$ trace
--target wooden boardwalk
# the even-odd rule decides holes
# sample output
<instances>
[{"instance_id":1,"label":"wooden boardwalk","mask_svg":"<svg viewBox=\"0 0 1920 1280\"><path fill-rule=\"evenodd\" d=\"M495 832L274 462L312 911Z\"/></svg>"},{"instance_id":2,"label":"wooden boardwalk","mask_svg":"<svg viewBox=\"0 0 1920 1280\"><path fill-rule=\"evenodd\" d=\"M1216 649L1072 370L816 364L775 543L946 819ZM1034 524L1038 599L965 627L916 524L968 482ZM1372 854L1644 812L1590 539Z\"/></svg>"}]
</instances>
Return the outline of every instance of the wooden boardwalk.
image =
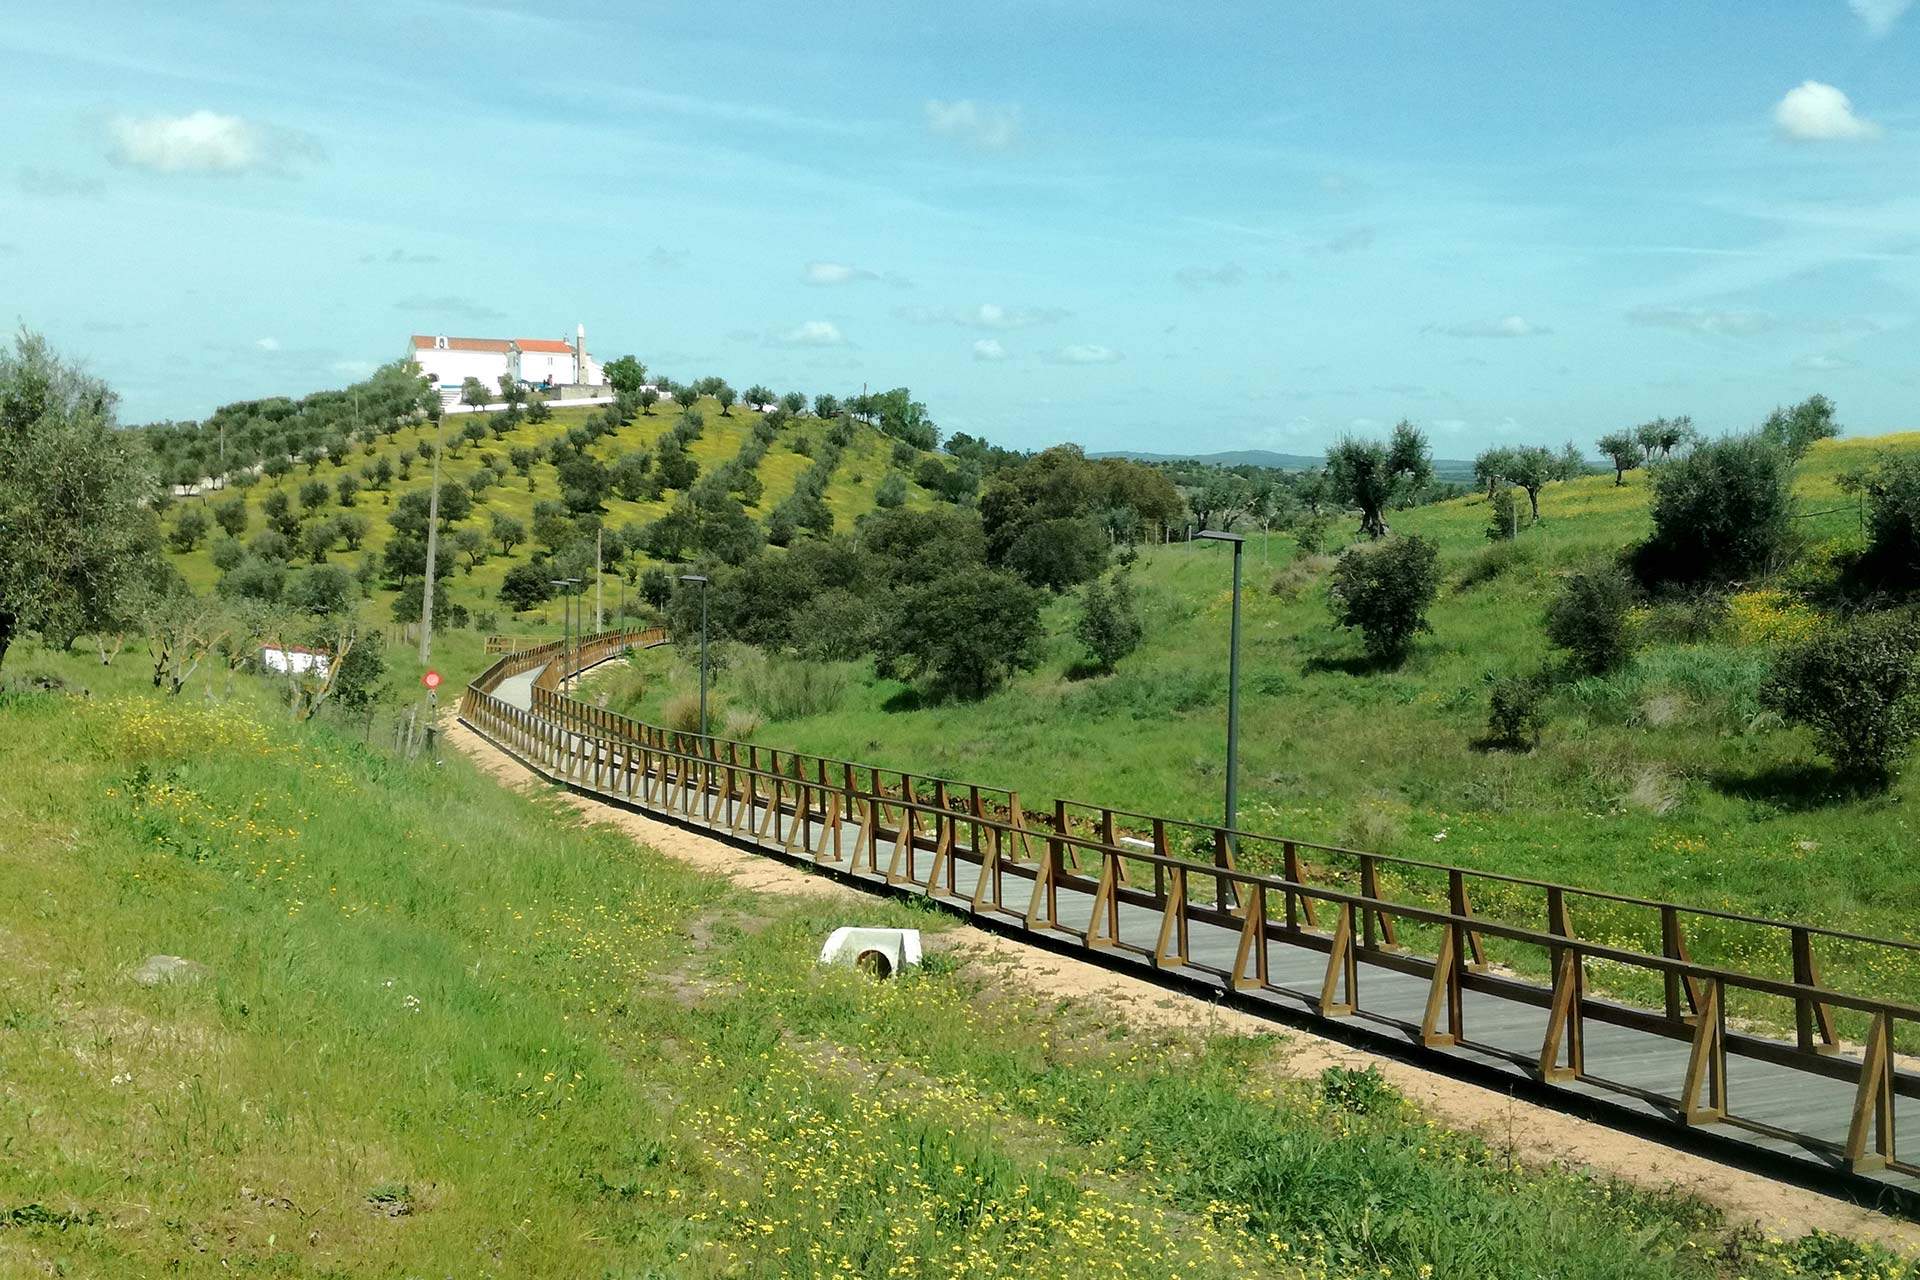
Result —
<instances>
[{"instance_id":1,"label":"wooden boardwalk","mask_svg":"<svg viewBox=\"0 0 1920 1280\"><path fill-rule=\"evenodd\" d=\"M968 812L924 814L909 800L867 796L722 760L687 755L569 722L606 716L553 694L558 668L506 659L463 701L462 720L554 783L699 829L876 891L927 897L990 928L1155 978L1171 986L1315 1030L1796 1181L1907 1209L1920 1205L1920 1170L1898 1159L1891 1137L1920 1105L1920 1093L1885 1044L1801 1054L1792 1042L1727 1030L1719 980L1679 973L1692 1013L1674 1021L1584 991L1581 958L1570 943L1556 955L1553 986L1467 961L1478 945L1458 923L1440 925L1438 957L1386 942L1370 902L1119 850L1095 842L1037 838L1021 849L1017 827ZM1150 867L1154 888L1126 883L1128 865Z\"/></svg>"}]
</instances>

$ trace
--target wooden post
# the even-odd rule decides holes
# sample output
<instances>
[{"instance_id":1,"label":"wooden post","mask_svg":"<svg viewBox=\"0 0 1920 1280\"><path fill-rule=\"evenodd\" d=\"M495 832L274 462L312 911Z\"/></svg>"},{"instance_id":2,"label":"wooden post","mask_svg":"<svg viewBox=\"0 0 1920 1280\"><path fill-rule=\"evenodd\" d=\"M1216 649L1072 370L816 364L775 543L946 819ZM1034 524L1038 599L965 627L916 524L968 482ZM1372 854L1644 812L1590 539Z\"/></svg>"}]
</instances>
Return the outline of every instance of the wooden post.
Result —
<instances>
[{"instance_id":1,"label":"wooden post","mask_svg":"<svg viewBox=\"0 0 1920 1280\"><path fill-rule=\"evenodd\" d=\"M1421 1044L1430 1048L1451 1046L1457 1044L1461 1034L1461 994L1453 928L1443 928L1421 1027ZM1442 1031L1439 1026L1444 1016L1446 1029Z\"/></svg>"},{"instance_id":2,"label":"wooden post","mask_svg":"<svg viewBox=\"0 0 1920 1280\"><path fill-rule=\"evenodd\" d=\"M1161 968L1183 967L1188 961L1186 909L1186 888L1187 874L1184 865L1176 864L1171 870L1160 926L1153 957L1154 966Z\"/></svg>"},{"instance_id":3,"label":"wooden post","mask_svg":"<svg viewBox=\"0 0 1920 1280\"><path fill-rule=\"evenodd\" d=\"M1795 999L1796 1032L1797 1044L1802 1051L1830 1054L1838 1050L1831 1011L1827 1005L1810 997L1802 996ZM1808 987L1818 987L1820 983L1809 931L1797 926L1791 931L1794 983Z\"/></svg>"},{"instance_id":4,"label":"wooden post","mask_svg":"<svg viewBox=\"0 0 1920 1280\"><path fill-rule=\"evenodd\" d=\"M1232 985L1235 990L1261 989L1268 983L1268 960L1266 942L1267 901L1265 884L1256 881L1245 913L1237 947L1232 976ZM1249 960L1253 961L1253 973L1248 976L1247 969Z\"/></svg>"},{"instance_id":5,"label":"wooden post","mask_svg":"<svg viewBox=\"0 0 1920 1280\"><path fill-rule=\"evenodd\" d=\"M1326 971L1318 1004L1320 1015L1327 1017L1343 1017L1353 1013L1357 1003L1357 958L1354 951L1353 908L1351 903L1342 901L1338 907ZM1341 998L1341 986L1345 987L1345 997Z\"/></svg>"},{"instance_id":6,"label":"wooden post","mask_svg":"<svg viewBox=\"0 0 1920 1280\"><path fill-rule=\"evenodd\" d=\"M1893 1039L1891 1014L1882 1010L1874 1014L1866 1042L1860 1077L1844 1152L1849 1168L1855 1172L1870 1172L1885 1168L1895 1157L1895 1096L1893 1088ZM1873 1150L1867 1150L1870 1138Z\"/></svg>"},{"instance_id":7,"label":"wooden post","mask_svg":"<svg viewBox=\"0 0 1920 1280\"><path fill-rule=\"evenodd\" d=\"M1575 1078L1583 1069L1582 1029L1580 995L1580 962L1577 953L1570 948L1556 948L1553 961L1555 976L1548 1016L1538 1063L1539 1075L1546 1081L1555 1082ZM1564 1045L1566 1061L1561 1063L1561 1050Z\"/></svg>"},{"instance_id":8,"label":"wooden post","mask_svg":"<svg viewBox=\"0 0 1920 1280\"><path fill-rule=\"evenodd\" d=\"M1723 990L1720 980L1708 979L1702 983L1702 998L1696 1014L1694 1034L1680 1100L1683 1121L1689 1125L1712 1123L1724 1119L1726 1111L1726 1065ZM1701 1097L1703 1085L1707 1093L1704 1102Z\"/></svg>"}]
</instances>

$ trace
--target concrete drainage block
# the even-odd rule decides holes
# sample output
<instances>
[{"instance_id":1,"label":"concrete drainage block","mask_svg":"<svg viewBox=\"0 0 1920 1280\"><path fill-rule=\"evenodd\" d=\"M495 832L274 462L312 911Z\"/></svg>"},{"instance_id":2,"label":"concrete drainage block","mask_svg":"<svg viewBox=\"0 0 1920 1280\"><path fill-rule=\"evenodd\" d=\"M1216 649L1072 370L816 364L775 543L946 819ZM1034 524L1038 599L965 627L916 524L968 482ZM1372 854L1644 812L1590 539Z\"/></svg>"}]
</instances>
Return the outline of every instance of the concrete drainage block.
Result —
<instances>
[{"instance_id":1,"label":"concrete drainage block","mask_svg":"<svg viewBox=\"0 0 1920 1280\"><path fill-rule=\"evenodd\" d=\"M837 928L828 938L818 960L824 964L850 964L873 977L888 978L905 966L921 964L920 931L911 929L849 927Z\"/></svg>"}]
</instances>

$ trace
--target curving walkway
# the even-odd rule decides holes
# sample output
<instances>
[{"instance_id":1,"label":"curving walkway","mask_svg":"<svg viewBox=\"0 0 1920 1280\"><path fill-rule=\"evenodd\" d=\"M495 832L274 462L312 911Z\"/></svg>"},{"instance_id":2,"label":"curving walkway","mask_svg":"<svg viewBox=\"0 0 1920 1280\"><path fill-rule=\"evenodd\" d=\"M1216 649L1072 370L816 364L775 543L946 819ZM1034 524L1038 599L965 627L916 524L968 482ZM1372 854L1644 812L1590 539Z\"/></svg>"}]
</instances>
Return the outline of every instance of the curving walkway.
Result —
<instances>
[{"instance_id":1,"label":"curving walkway","mask_svg":"<svg viewBox=\"0 0 1920 1280\"><path fill-rule=\"evenodd\" d=\"M1558 981L1549 985L1467 960L1469 946L1455 937L1503 936L1498 925L1440 913L1439 955L1428 958L1380 933L1389 917L1416 922L1423 913L1404 904L1319 889L1293 879L1244 875L1096 840L1023 830L1017 810L1004 819L952 806L943 783L938 806L919 803L910 784L890 795L876 770L865 788L830 778L827 761L671 734L610 715L539 686L550 665L538 652L506 658L463 699L461 720L547 778L586 796L646 812L879 892L924 896L980 924L1043 947L1074 950L1099 963L1380 1051L1729 1161L1872 1201L1920 1205L1920 1174L1892 1149L1898 1122L1920 1105L1889 1045L1800 1055L1793 1044L1727 1028L1720 970L1686 964L1678 973L1693 1008L1676 1029L1652 1013L1586 992L1576 944L1556 934ZM618 655L626 643L663 643L651 633L582 643L577 671ZM1127 865L1149 867L1153 887L1125 880Z\"/></svg>"}]
</instances>

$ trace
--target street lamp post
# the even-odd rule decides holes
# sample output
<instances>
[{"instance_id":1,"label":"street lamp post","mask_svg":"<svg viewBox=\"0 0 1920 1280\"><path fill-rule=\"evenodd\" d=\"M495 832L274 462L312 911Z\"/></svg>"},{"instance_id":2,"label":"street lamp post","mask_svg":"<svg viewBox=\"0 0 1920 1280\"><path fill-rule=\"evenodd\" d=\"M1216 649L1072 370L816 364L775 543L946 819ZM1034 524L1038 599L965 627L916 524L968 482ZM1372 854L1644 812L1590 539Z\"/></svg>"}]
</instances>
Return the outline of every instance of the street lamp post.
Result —
<instances>
[{"instance_id":1,"label":"street lamp post","mask_svg":"<svg viewBox=\"0 0 1920 1280\"><path fill-rule=\"evenodd\" d=\"M708 658L707 635L707 588L709 580L705 575L689 574L680 576L680 581L697 585L700 589L701 614L699 714L701 735L704 740L708 735Z\"/></svg>"},{"instance_id":2,"label":"street lamp post","mask_svg":"<svg viewBox=\"0 0 1920 1280\"><path fill-rule=\"evenodd\" d=\"M1200 539L1227 542L1232 545L1233 558L1229 669L1229 690L1226 752L1225 827L1231 833L1237 828L1237 780L1241 590L1241 560L1245 537L1231 532L1203 530L1194 535ZM1234 837L1229 833L1228 839L1230 851Z\"/></svg>"}]
</instances>

